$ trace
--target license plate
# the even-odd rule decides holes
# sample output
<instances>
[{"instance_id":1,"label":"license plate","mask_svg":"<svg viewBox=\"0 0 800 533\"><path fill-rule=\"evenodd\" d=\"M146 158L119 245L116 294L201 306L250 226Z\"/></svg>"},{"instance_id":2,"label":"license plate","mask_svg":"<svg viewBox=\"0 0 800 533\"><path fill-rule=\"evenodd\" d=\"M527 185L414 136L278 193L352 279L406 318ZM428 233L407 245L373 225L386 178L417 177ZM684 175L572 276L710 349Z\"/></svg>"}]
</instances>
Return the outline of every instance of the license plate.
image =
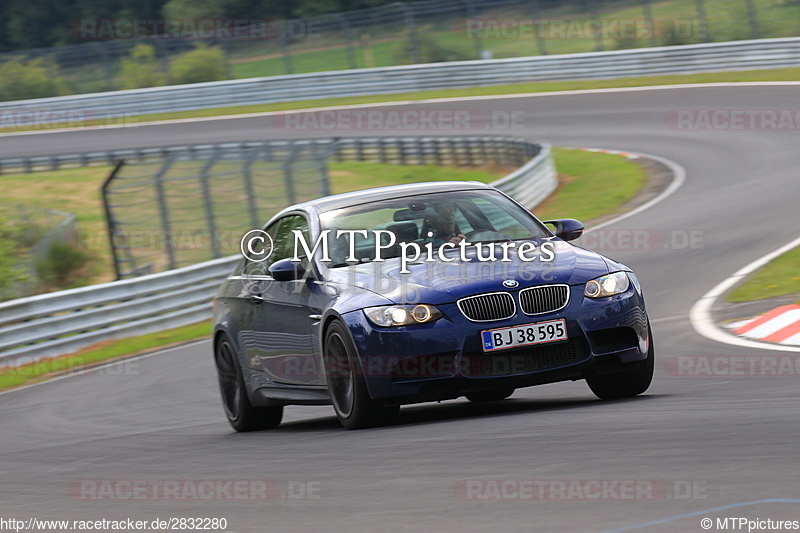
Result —
<instances>
[{"instance_id":1,"label":"license plate","mask_svg":"<svg viewBox=\"0 0 800 533\"><path fill-rule=\"evenodd\" d=\"M482 331L483 352L487 352L557 341L567 340L566 324L564 318L542 322Z\"/></svg>"}]
</instances>

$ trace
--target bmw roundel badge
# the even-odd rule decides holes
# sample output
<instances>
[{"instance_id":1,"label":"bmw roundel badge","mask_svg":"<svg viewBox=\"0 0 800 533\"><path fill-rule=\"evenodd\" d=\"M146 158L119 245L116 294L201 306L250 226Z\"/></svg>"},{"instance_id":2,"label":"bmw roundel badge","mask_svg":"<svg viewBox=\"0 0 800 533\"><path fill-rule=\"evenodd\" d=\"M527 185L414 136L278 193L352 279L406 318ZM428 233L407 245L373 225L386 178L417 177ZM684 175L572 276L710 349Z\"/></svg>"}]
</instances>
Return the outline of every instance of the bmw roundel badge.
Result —
<instances>
[{"instance_id":1,"label":"bmw roundel badge","mask_svg":"<svg viewBox=\"0 0 800 533\"><path fill-rule=\"evenodd\" d=\"M503 281L503 286L510 289L512 288L516 288L519 284L516 280L510 279Z\"/></svg>"}]
</instances>

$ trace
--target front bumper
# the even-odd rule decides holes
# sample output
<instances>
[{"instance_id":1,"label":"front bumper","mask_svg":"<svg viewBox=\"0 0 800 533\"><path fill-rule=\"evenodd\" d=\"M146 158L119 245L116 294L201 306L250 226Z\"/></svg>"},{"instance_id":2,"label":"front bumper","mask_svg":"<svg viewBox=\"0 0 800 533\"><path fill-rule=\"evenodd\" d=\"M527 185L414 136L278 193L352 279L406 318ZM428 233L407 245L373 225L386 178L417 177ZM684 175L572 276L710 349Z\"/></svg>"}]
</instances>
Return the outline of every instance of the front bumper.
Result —
<instances>
[{"instance_id":1,"label":"front bumper","mask_svg":"<svg viewBox=\"0 0 800 533\"><path fill-rule=\"evenodd\" d=\"M647 315L641 294L632 283L627 293L596 300L583 297L583 285L570 287L569 305L556 312L532 316L519 313L506 320L478 323L467 320L455 303L437 306L446 315L435 323L391 328L376 327L369 322L362 311L349 312L343 316L350 330L358 352L362 370L371 396L392 403L408 403L455 398L472 391L500 388L517 388L559 381L582 379L591 374L617 372L627 365L646 359L650 341ZM568 340L483 354L481 341L481 330L541 322L563 317L566 321Z\"/></svg>"}]
</instances>

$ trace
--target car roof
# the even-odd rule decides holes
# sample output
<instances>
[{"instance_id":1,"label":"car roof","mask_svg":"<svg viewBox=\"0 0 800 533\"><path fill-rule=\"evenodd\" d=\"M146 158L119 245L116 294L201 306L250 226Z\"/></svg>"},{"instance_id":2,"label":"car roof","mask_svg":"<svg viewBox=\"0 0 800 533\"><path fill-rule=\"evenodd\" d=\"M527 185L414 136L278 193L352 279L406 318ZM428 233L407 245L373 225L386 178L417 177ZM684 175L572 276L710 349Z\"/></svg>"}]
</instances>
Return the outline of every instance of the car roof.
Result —
<instances>
[{"instance_id":1,"label":"car roof","mask_svg":"<svg viewBox=\"0 0 800 533\"><path fill-rule=\"evenodd\" d=\"M470 181L443 181L439 182L427 182L390 186L362 190L328 196L304 203L294 208L307 207L312 208L319 212L325 212L346 207L412 195L467 190L492 190L491 186L480 182Z\"/></svg>"}]
</instances>

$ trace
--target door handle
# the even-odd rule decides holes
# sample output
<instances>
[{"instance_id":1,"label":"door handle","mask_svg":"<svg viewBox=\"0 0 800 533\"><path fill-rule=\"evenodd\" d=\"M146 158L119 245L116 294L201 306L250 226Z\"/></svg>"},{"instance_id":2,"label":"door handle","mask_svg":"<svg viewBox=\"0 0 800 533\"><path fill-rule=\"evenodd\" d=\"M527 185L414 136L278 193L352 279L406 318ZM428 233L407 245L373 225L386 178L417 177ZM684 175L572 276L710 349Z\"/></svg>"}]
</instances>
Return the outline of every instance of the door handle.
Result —
<instances>
[{"instance_id":1,"label":"door handle","mask_svg":"<svg viewBox=\"0 0 800 533\"><path fill-rule=\"evenodd\" d=\"M249 297L250 301L253 303L258 305L262 303L265 299L262 295L261 293L251 293Z\"/></svg>"}]
</instances>

